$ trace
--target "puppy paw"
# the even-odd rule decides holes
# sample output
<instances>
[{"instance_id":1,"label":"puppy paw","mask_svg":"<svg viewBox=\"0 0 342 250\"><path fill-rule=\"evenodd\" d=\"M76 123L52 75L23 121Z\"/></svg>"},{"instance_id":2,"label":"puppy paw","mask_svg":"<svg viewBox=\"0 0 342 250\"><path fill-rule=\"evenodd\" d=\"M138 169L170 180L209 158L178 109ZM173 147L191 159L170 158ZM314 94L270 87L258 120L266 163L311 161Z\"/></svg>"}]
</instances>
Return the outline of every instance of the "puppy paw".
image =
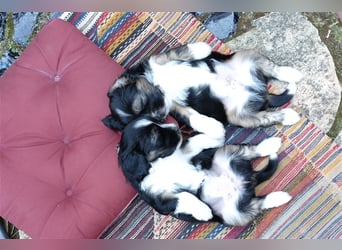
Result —
<instances>
[{"instance_id":1,"label":"puppy paw","mask_svg":"<svg viewBox=\"0 0 342 250\"><path fill-rule=\"evenodd\" d=\"M264 200L262 205L262 209L267 209L280 206L290 201L292 198L287 192L279 191L275 192L273 192L267 195Z\"/></svg>"},{"instance_id":2,"label":"puppy paw","mask_svg":"<svg viewBox=\"0 0 342 250\"><path fill-rule=\"evenodd\" d=\"M190 49L191 53L195 60L196 59L202 59L210 55L212 50L211 46L208 44L204 42L198 42L196 43L188 44L188 48Z\"/></svg>"},{"instance_id":3,"label":"puppy paw","mask_svg":"<svg viewBox=\"0 0 342 250\"><path fill-rule=\"evenodd\" d=\"M213 218L213 215L211 210L207 205L203 203L199 203L192 215L194 218L200 221L208 221Z\"/></svg>"},{"instance_id":4,"label":"puppy paw","mask_svg":"<svg viewBox=\"0 0 342 250\"><path fill-rule=\"evenodd\" d=\"M290 82L287 87L288 93L289 95L293 95L295 94L297 90L297 86L296 83L292 82Z\"/></svg>"},{"instance_id":5,"label":"puppy paw","mask_svg":"<svg viewBox=\"0 0 342 250\"><path fill-rule=\"evenodd\" d=\"M303 79L303 77L304 77L302 73L296 69L292 67L284 66L280 67L279 67L277 71L276 78L282 81L288 82L291 83L296 83Z\"/></svg>"},{"instance_id":6,"label":"puppy paw","mask_svg":"<svg viewBox=\"0 0 342 250\"><path fill-rule=\"evenodd\" d=\"M260 156L266 156L274 154L280 149L281 145L281 138L277 137L272 137L262 141L262 142L257 145L257 151Z\"/></svg>"},{"instance_id":7,"label":"puppy paw","mask_svg":"<svg viewBox=\"0 0 342 250\"><path fill-rule=\"evenodd\" d=\"M177 195L178 197L178 201L177 206L174 213L177 214L188 214L192 216L196 219L200 221L207 221L213 218L213 215L211 210L210 207L200 200L197 197L190 193L186 192L182 192Z\"/></svg>"},{"instance_id":8,"label":"puppy paw","mask_svg":"<svg viewBox=\"0 0 342 250\"><path fill-rule=\"evenodd\" d=\"M190 125L193 129L206 135L212 138L219 139L224 139L225 137L226 132L224 127L222 123L213 118L203 115L193 115L189 117L190 123Z\"/></svg>"},{"instance_id":9,"label":"puppy paw","mask_svg":"<svg viewBox=\"0 0 342 250\"><path fill-rule=\"evenodd\" d=\"M282 110L283 116L282 122L281 123L286 126L287 125L292 125L296 123L300 120L300 117L298 113L292 109L290 108L286 108Z\"/></svg>"}]
</instances>

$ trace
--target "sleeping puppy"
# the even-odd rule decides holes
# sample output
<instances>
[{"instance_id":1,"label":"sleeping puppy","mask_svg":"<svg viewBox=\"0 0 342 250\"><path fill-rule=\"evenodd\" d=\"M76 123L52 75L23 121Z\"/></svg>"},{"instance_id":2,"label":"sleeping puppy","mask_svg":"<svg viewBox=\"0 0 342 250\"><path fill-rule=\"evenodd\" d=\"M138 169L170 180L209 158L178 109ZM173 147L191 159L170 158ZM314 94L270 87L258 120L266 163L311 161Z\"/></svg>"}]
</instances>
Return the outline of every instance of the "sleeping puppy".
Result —
<instances>
[{"instance_id":1,"label":"sleeping puppy","mask_svg":"<svg viewBox=\"0 0 342 250\"><path fill-rule=\"evenodd\" d=\"M149 115L159 122L163 121L170 112L178 121L186 124L195 130L213 136L224 135L224 125L229 122L234 125L251 128L276 124L291 125L298 121L299 116L294 110L287 108L280 110L266 110L267 108L278 107L288 102L293 96L296 90L296 82L301 80L302 74L294 68L277 65L265 57L252 50L242 51L229 55L224 55L217 52L213 52L208 44L201 42L182 46L148 58L137 65L130 68L115 81L108 93L111 114L102 120L105 125L116 130L121 130L131 121L142 115ZM270 79L274 79L288 83L287 88L281 95L268 94L267 84Z\"/></svg>"},{"instance_id":2,"label":"sleeping puppy","mask_svg":"<svg viewBox=\"0 0 342 250\"><path fill-rule=\"evenodd\" d=\"M255 195L255 187L262 182L270 178L277 169L277 152L281 143L280 138L269 138L257 145L224 145L224 138L220 137L213 138L201 133L194 136L183 142L180 131L175 124L160 124L152 118L146 117L141 117L128 124L123 131L118 154L119 163L127 179L145 201L161 214L170 215L183 220L194 221L216 221L228 225L245 225L255 218L262 210L279 206L287 202L292 198L285 192L273 192L265 196L260 197ZM259 172L254 171L250 159L271 155L268 165Z\"/></svg>"}]
</instances>

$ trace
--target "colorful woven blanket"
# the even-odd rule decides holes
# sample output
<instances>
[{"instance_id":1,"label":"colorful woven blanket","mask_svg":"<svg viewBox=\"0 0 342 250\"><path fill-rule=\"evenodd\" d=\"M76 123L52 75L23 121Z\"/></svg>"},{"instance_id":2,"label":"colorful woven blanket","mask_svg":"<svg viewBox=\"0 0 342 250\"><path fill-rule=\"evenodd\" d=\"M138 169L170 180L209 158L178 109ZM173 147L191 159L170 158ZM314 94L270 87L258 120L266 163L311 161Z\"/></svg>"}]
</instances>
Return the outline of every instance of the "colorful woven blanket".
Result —
<instances>
[{"instance_id":1,"label":"colorful woven blanket","mask_svg":"<svg viewBox=\"0 0 342 250\"><path fill-rule=\"evenodd\" d=\"M259 186L257 190L257 194L265 194L273 191L282 190L288 192L294 197L289 203L278 208L268 210L248 225L243 227L228 227L215 223L191 223L178 220L169 216L162 216L156 212L138 197L133 201L121 215L103 234L102 238L149 238L168 239L173 238L201 239L205 238L214 239L230 239L234 238L251 239L258 238L281 239L297 239L301 238L310 239L337 239L342 237L342 172L342 148L336 144L303 115L301 120L293 126L276 126L264 129L244 129L231 126L227 126L227 143L257 143L266 138L273 136L278 136L282 138L282 145L279 155L280 165L273 178ZM210 44L215 50L225 53L230 53L229 49L211 33L190 13L168 13L124 12L122 13L58 13L58 17L71 22L115 60L126 68L132 66L143 58L152 54L161 52L178 45L197 41L204 41ZM266 158L253 161L256 169L265 165Z\"/></svg>"}]
</instances>

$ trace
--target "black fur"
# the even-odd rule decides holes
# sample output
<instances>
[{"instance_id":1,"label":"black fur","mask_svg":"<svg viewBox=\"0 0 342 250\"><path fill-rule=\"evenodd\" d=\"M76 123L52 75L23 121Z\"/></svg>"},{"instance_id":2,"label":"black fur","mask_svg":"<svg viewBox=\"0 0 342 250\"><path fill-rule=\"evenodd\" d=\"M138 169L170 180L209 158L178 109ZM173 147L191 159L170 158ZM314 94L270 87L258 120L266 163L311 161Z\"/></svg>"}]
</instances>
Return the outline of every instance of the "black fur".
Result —
<instances>
[{"instance_id":1,"label":"black fur","mask_svg":"<svg viewBox=\"0 0 342 250\"><path fill-rule=\"evenodd\" d=\"M187 95L186 104L201 114L211 117L212 117L224 124L228 123L227 117L223 103L216 97L212 94L209 86L205 85L194 88L190 88Z\"/></svg>"}]
</instances>

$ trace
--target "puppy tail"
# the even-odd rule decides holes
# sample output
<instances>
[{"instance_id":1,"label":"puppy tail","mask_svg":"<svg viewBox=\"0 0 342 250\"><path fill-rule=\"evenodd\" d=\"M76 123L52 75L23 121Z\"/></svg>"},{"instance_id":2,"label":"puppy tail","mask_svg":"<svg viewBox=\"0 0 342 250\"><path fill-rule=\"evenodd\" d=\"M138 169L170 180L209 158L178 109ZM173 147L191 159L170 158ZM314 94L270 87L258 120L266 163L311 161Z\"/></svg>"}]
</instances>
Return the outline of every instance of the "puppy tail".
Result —
<instances>
[{"instance_id":1,"label":"puppy tail","mask_svg":"<svg viewBox=\"0 0 342 250\"><path fill-rule=\"evenodd\" d=\"M255 178L256 176L256 185L257 185L267 180L274 174L277 169L278 165L278 158L276 153L270 155L269 161L268 165L261 170L257 172L256 173Z\"/></svg>"},{"instance_id":2,"label":"puppy tail","mask_svg":"<svg viewBox=\"0 0 342 250\"><path fill-rule=\"evenodd\" d=\"M271 94L268 95L268 106L272 108L277 107L279 107L289 102L293 97L296 91L296 87L295 83L289 83L288 87L283 93L279 95Z\"/></svg>"}]
</instances>

